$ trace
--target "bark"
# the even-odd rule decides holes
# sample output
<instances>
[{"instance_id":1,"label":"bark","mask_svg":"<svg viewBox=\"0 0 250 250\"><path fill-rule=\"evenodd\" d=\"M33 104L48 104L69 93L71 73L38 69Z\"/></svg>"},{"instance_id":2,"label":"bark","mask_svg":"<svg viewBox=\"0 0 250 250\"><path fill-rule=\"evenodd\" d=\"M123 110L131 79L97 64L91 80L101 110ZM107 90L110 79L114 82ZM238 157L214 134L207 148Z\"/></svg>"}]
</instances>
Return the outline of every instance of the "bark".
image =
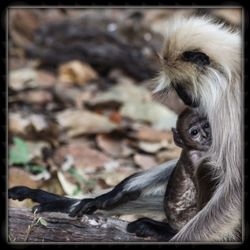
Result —
<instances>
[{"instance_id":1,"label":"bark","mask_svg":"<svg viewBox=\"0 0 250 250\"><path fill-rule=\"evenodd\" d=\"M129 241L135 242L152 241L152 239L145 239L137 237L133 234L127 233L126 228L127 222L111 217L106 217L95 215L85 215L81 218L72 218L67 215L60 213L46 213L36 214L32 213L30 209L10 208L8 214L8 238L9 242L76 242L125 242Z\"/></svg>"}]
</instances>

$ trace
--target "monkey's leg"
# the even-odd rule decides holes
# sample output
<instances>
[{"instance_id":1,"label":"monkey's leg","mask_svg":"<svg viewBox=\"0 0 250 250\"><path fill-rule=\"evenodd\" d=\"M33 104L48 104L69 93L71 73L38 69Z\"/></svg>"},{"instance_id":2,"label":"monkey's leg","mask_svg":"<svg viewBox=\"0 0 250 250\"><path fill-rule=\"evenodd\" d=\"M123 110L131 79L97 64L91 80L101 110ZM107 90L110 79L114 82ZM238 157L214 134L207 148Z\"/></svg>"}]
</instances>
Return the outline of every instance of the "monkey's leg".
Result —
<instances>
[{"instance_id":1,"label":"monkey's leg","mask_svg":"<svg viewBox=\"0 0 250 250\"><path fill-rule=\"evenodd\" d=\"M133 233L140 237L150 237L148 236L154 237L158 240L163 241L168 241L178 232L175 230L167 223L157 221L147 218L141 218L137 220L128 224L127 229L128 232Z\"/></svg>"},{"instance_id":2,"label":"monkey's leg","mask_svg":"<svg viewBox=\"0 0 250 250\"><path fill-rule=\"evenodd\" d=\"M80 216L85 213L92 213L97 210L108 210L112 214L118 214L128 213L133 214L133 207L135 207L136 212L142 211L146 213L148 209L151 212L156 210L160 203L162 204L163 199L167 182L170 175L176 164L176 160L173 160L156 167L147 171L141 172L128 177L121 182L111 191L105 194L89 199L74 199L61 196L37 189L32 189L23 186L19 186L9 189L9 198L20 200L30 199L41 204L33 208L40 212L45 211L50 211L68 213L72 216ZM132 202L132 206L130 206L130 202ZM153 204L150 204L151 200Z\"/></svg>"},{"instance_id":3,"label":"monkey's leg","mask_svg":"<svg viewBox=\"0 0 250 250\"><path fill-rule=\"evenodd\" d=\"M170 175L176 164L176 160L174 160L163 164L148 171L141 172L130 176L125 179L121 182L111 191L105 194L99 196L93 199L84 199L78 204L74 204L70 213L70 216L80 216L91 213L99 209L104 210L111 210L122 205L131 201L136 200L142 197L148 196L149 192L152 196L157 195L164 196L165 191L167 182ZM148 204L144 204L143 207L148 206ZM133 211L133 206L131 209L131 214Z\"/></svg>"},{"instance_id":4,"label":"monkey's leg","mask_svg":"<svg viewBox=\"0 0 250 250\"><path fill-rule=\"evenodd\" d=\"M71 211L69 214L71 217L76 216L80 217L84 214L90 214L94 212L99 209L102 210L109 210L113 209L122 204L126 203L126 202L135 200L139 197L141 192L140 190L130 191L125 191L122 189L123 185L123 182L126 182L126 178L124 181L117 185L114 189L109 192L92 199L84 199L79 203L72 206Z\"/></svg>"},{"instance_id":5,"label":"monkey's leg","mask_svg":"<svg viewBox=\"0 0 250 250\"><path fill-rule=\"evenodd\" d=\"M36 202L41 204L33 207L33 211L37 209L37 212L41 212L48 211L68 213L71 210L69 210L73 204L79 203L81 201L78 199L74 199L65 197L51 193L38 189L33 189L23 186L15 186L17 187L10 188L8 191L8 197L12 199L21 201L25 199L30 199L35 202Z\"/></svg>"}]
</instances>

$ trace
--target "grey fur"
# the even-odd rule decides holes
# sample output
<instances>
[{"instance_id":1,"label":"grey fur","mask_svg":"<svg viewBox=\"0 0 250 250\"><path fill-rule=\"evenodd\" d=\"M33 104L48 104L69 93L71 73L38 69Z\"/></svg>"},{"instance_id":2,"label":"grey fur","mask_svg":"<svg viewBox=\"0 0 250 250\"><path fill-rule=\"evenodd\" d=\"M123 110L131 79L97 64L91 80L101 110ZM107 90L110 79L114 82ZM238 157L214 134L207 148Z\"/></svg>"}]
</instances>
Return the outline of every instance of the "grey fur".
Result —
<instances>
[{"instance_id":1,"label":"grey fur","mask_svg":"<svg viewBox=\"0 0 250 250\"><path fill-rule=\"evenodd\" d=\"M166 45L163 52L168 61L163 62L164 65L159 78L166 73L168 80L163 87L167 87L176 82L186 88L191 92L194 99L198 99L200 102L199 110L207 115L212 129L213 142L211 148L207 154L213 161L210 161L211 171L217 181L217 188L212 197L203 209L183 227L170 241L241 241L238 233L241 229L242 217L241 213L242 209L242 116L243 111L242 98L241 65L241 41L240 34L224 27L223 25L214 23L206 17L200 18L193 17L176 20L170 24L166 33ZM183 52L198 49L210 57L211 64L202 68L187 62L180 61L179 57ZM164 85L161 80L161 88Z\"/></svg>"}]
</instances>

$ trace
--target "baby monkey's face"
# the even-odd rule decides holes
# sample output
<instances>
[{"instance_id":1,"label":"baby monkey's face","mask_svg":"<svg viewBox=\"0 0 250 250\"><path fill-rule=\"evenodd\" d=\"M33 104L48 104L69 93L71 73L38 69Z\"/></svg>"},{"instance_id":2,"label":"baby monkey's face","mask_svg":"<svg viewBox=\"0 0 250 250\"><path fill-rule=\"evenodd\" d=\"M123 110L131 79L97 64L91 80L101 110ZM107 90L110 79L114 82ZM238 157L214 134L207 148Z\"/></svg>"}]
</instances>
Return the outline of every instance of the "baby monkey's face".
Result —
<instances>
[{"instance_id":1,"label":"baby monkey's face","mask_svg":"<svg viewBox=\"0 0 250 250\"><path fill-rule=\"evenodd\" d=\"M179 117L177 123L177 128L173 130L174 140L176 144L184 149L188 150L192 150L207 151L211 145L212 141L212 134L211 130L210 125L206 117L200 114L195 110L190 109L186 109Z\"/></svg>"},{"instance_id":2,"label":"baby monkey's face","mask_svg":"<svg viewBox=\"0 0 250 250\"><path fill-rule=\"evenodd\" d=\"M186 130L186 136L184 135L183 141L191 147L198 148L196 149L204 150L208 149L211 145L212 139L211 129L208 120L205 118L201 118L197 117L196 121L195 121L190 124L189 125Z\"/></svg>"}]
</instances>

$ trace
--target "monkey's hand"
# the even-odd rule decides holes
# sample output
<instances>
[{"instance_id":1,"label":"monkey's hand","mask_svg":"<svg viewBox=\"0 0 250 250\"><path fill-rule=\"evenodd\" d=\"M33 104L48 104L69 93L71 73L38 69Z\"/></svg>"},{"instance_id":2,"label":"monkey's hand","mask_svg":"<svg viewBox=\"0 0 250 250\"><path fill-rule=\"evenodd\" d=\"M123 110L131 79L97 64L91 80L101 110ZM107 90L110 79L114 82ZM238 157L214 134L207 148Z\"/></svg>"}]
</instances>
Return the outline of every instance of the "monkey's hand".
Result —
<instances>
[{"instance_id":1,"label":"monkey's hand","mask_svg":"<svg viewBox=\"0 0 250 250\"><path fill-rule=\"evenodd\" d=\"M118 186L109 192L92 199L84 199L79 203L75 205L69 214L69 216L75 217L74 216L80 217L84 214L91 214L97 210L99 209L102 210L109 210L115 208L120 205L138 198L140 194L140 190L134 191L122 191Z\"/></svg>"},{"instance_id":2,"label":"monkey's hand","mask_svg":"<svg viewBox=\"0 0 250 250\"><path fill-rule=\"evenodd\" d=\"M97 210L97 209L101 207L101 205L95 198L92 198L88 199L82 199L78 204L74 204L76 205L70 209L72 210L69 212L69 216L73 217L78 216L76 217L80 217L84 214L91 214Z\"/></svg>"},{"instance_id":3,"label":"monkey's hand","mask_svg":"<svg viewBox=\"0 0 250 250\"><path fill-rule=\"evenodd\" d=\"M8 198L15 200L17 200L21 201L25 199L30 198L30 195L32 191L33 190L29 188L24 186L15 186L17 187L10 188L8 191Z\"/></svg>"},{"instance_id":4,"label":"monkey's hand","mask_svg":"<svg viewBox=\"0 0 250 250\"><path fill-rule=\"evenodd\" d=\"M127 229L127 231L131 233L135 233L138 237L151 237L155 238L160 241L168 241L178 232L172 228L169 224L162 222L155 221L151 219L147 218L141 218L137 220L128 224Z\"/></svg>"},{"instance_id":5,"label":"monkey's hand","mask_svg":"<svg viewBox=\"0 0 250 250\"><path fill-rule=\"evenodd\" d=\"M32 210L34 211L41 212L46 212L44 211L53 212L57 212L68 213L72 207L80 202L80 200L71 198L64 197L62 196L47 192L43 190L37 189L33 189L23 186L15 186L17 187L10 188L8 191L8 197L11 199L17 200L21 201L25 199L30 199L34 202L36 202L40 204L35 206L34 206Z\"/></svg>"}]
</instances>

